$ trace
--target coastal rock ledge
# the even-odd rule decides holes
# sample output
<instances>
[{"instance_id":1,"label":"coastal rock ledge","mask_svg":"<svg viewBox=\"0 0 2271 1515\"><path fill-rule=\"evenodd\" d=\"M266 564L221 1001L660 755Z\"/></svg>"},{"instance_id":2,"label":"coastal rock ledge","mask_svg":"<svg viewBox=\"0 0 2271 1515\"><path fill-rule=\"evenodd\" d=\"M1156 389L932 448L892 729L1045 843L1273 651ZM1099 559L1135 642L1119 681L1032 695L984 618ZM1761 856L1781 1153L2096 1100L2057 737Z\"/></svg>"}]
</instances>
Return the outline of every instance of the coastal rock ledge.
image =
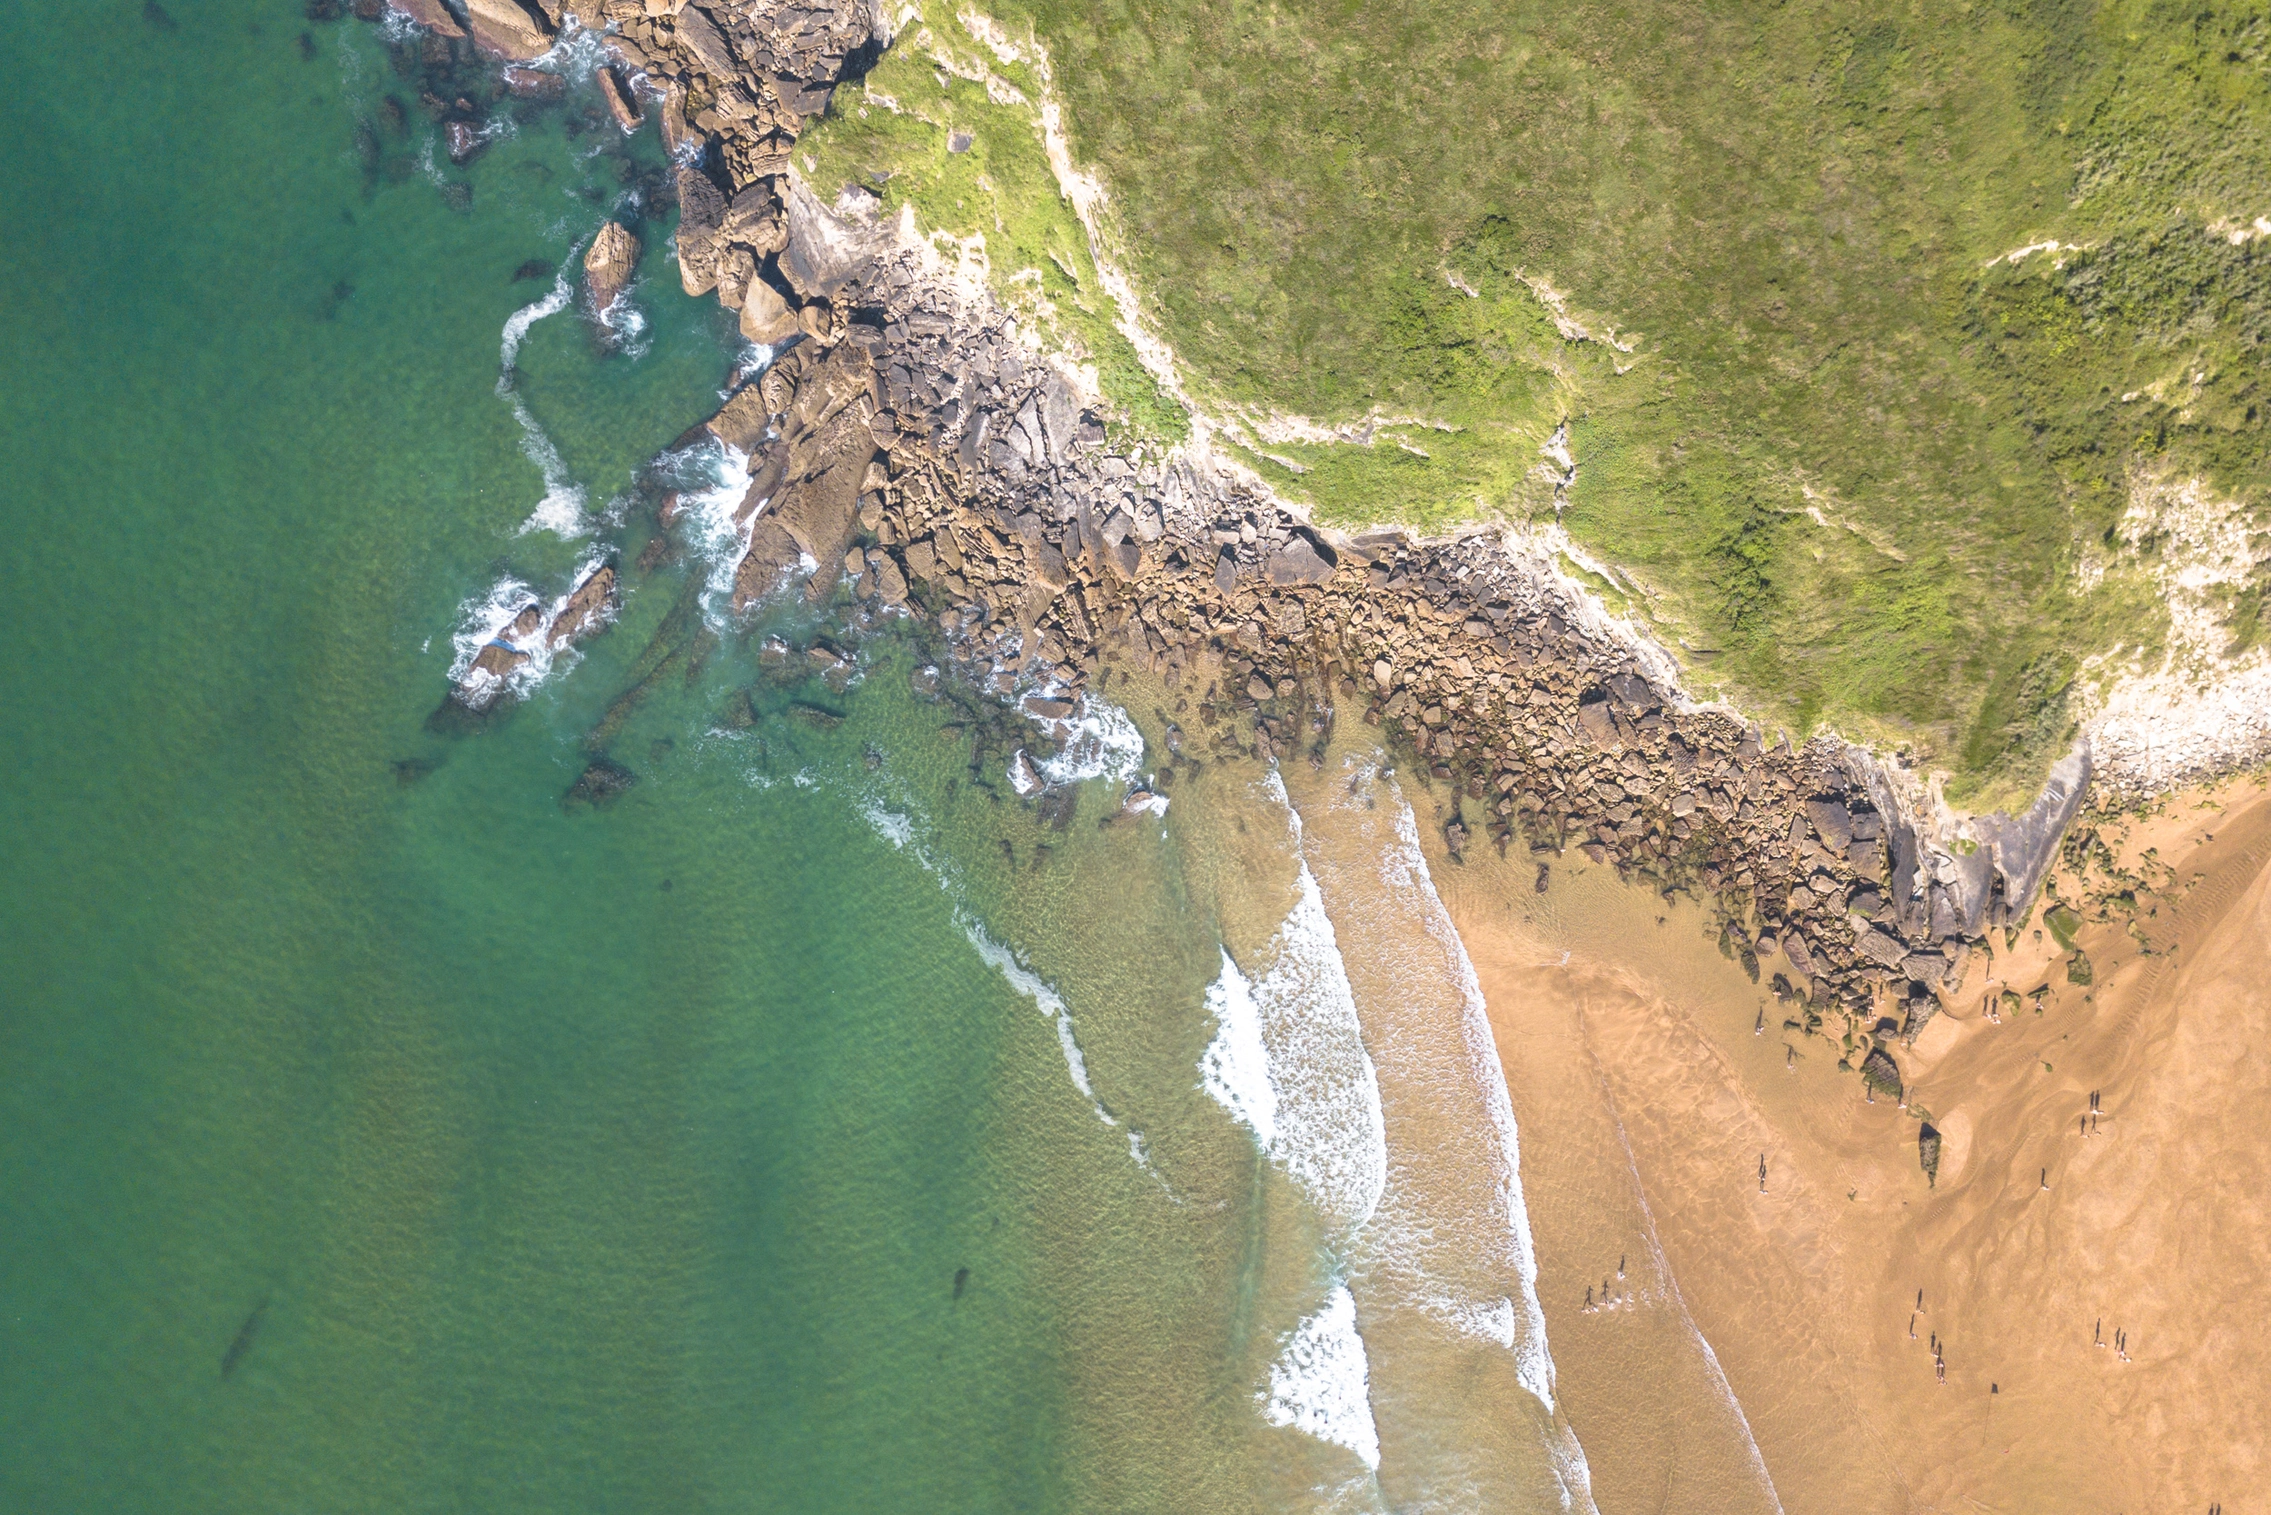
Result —
<instances>
[{"instance_id":1,"label":"coastal rock ledge","mask_svg":"<svg viewBox=\"0 0 2271 1515\"><path fill-rule=\"evenodd\" d=\"M1114 448L1092 389L1039 352L1009 313L866 203L825 207L793 175L791 150L804 122L884 39L866 5L607 0L520 12L510 0L468 6L474 37L499 54L528 44L514 29L579 20L659 111L679 166L677 254L683 286L741 312L745 334L784 349L709 422L705 433L748 457L752 483L735 519L747 542L733 588L737 610L788 587L824 599L848 575L860 598L935 622L971 676L999 690L1075 702L1118 662L1157 677L1194 711L1176 731L1175 760L1318 757L1337 719L1362 718L1459 798L1445 833L1454 855L1482 841L1551 858L1569 849L1665 888L1694 887L1721 901L1727 950L1753 971L1779 954L1773 986L1812 1030L1826 1011L1863 1018L1882 997L1906 1003L1911 1035L1993 929L2020 922L2090 784L2086 750L2067 758L2027 814L1956 820L1935 807L1912 777L1837 739L1771 744L1736 714L1687 699L1668 655L1610 620L1537 549L1492 531L1427 542L1393 530L1350 536L1315 527L1205 449ZM535 619L482 657L515 658ZM1880 1047L1876 1075L1898 1099L1899 1075Z\"/></svg>"}]
</instances>

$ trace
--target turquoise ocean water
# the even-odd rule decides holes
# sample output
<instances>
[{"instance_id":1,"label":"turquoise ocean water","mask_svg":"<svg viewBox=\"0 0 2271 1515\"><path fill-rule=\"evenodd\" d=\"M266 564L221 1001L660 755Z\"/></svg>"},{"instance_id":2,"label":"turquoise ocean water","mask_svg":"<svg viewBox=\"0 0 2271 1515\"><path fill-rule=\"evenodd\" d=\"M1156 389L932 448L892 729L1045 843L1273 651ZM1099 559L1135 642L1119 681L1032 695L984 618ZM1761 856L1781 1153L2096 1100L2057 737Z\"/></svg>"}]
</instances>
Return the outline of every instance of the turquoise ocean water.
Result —
<instances>
[{"instance_id":1,"label":"turquoise ocean water","mask_svg":"<svg viewBox=\"0 0 2271 1515\"><path fill-rule=\"evenodd\" d=\"M1371 1363L1389 1466L1375 1475L1332 1395L1270 1421L1272 1366L1351 1278L1366 1310L1362 1253L1204 1083L1227 944L1250 966L1284 957L1303 894L1283 804L1234 765L1186 779L1171 816L1099 827L1121 790L1092 780L1069 818L1016 803L962 709L915 695L920 649L888 627L854 637L864 671L848 690L765 677L749 630L706 621L694 590L710 567L678 550L636 566L654 525L632 482L656 450L710 410L741 353L724 312L683 296L649 219L635 343L610 351L572 307L528 326L514 389L541 447L498 387L502 332L660 161L652 135L625 143L582 91L525 116L465 170L439 164L398 31L261 0L151 8L108 0L70 28L25 5L7 6L0 491L14 571L0 706L8 769L0 799L0 1509L137 1511L1190 1510L1375 1505L1426 1385ZM507 578L556 594L595 547L619 551L628 587L620 622L516 709L472 736L428 731L470 610ZM641 779L611 808L565 807L561 797L597 747ZM578 490L588 519L574 538L521 528L543 500ZM1499 1370L1456 1359L1462 1396ZM1535 1479L1537 1442L1507 1452Z\"/></svg>"}]
</instances>

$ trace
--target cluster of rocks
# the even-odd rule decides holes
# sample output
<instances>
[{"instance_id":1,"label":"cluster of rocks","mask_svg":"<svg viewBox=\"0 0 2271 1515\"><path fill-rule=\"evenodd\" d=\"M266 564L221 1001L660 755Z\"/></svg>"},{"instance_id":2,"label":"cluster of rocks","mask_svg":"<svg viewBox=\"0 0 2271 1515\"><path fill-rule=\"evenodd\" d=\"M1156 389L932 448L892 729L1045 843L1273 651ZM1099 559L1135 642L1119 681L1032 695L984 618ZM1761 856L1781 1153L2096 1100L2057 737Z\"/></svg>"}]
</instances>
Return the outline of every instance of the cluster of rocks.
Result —
<instances>
[{"instance_id":1,"label":"cluster of rocks","mask_svg":"<svg viewBox=\"0 0 2271 1515\"><path fill-rule=\"evenodd\" d=\"M755 339L793 344L706 424L707 434L749 461L752 482L734 518L747 544L735 578L737 610L789 587L817 602L849 578L862 602L933 621L971 676L1044 720L1064 718L1121 663L1158 678L1174 704L1159 783L1212 758L1320 759L1336 721L1353 712L1457 795L1448 849L1523 847L1540 861L1539 886L1567 848L1667 888L1694 887L1725 905L1723 947L1753 971L1778 958L1772 984L1808 1033L1837 1011L1864 1025L1864 1078L1899 1094L1884 1035L1915 1031L1991 930L2025 905L2088 774L1970 851L1950 850L1881 766L1842 742L1772 743L1727 711L1691 704L1550 569L1490 534L1430 544L1394 532L1351 537L1314 527L1203 450L1165 457L1117 446L1079 380L1046 360L1003 309L847 201L827 210L788 176L790 143L874 34L864 10L606 0L586 24L613 23L609 46L664 96L663 125L682 145L678 255L688 291L716 290ZM1885 994L1908 1005L1905 1023L1872 1015Z\"/></svg>"},{"instance_id":2,"label":"cluster of rocks","mask_svg":"<svg viewBox=\"0 0 2271 1515\"><path fill-rule=\"evenodd\" d=\"M1622 870L1741 903L1726 923L1728 950L1750 963L1779 953L1784 998L1862 1015L1881 993L1919 1002L1901 1028L1913 1032L1932 993L1955 985L1988 928L2009 923L2013 882L1989 866L1983 889L1943 876L1927 835L1889 804L1882 772L1843 743L1773 744L1725 711L1692 706L1650 675L1633 649L1592 626L1573 591L1490 535L1426 544L1393 533L1349 538L1297 519L1236 473L1189 459L1154 464L1114 449L1073 382L1024 344L1012 320L959 287L925 275L920 254L799 207L789 237L846 321L838 338L798 344L708 424L715 437L752 457L753 482L736 519L750 534L735 597L744 606L802 575L801 592L822 599L847 575L859 596L935 620L971 668L1045 717L1064 713L1114 660L1157 675L1178 700L1168 767L1236 753L1277 760L1318 754L1341 712L1357 710L1460 798L1445 841L1458 854L1482 839L1549 858L1571 847Z\"/></svg>"},{"instance_id":3,"label":"cluster of rocks","mask_svg":"<svg viewBox=\"0 0 2271 1515\"><path fill-rule=\"evenodd\" d=\"M438 730L456 729L508 702L514 688L513 675L537 660L591 637L611 622L619 602L618 571L613 563L601 563L584 574L548 618L542 603L531 599L480 649L428 724Z\"/></svg>"},{"instance_id":4,"label":"cluster of rocks","mask_svg":"<svg viewBox=\"0 0 2271 1515\"><path fill-rule=\"evenodd\" d=\"M873 53L876 21L865 5L799 5L790 0L759 0L753 4L690 4L685 0L573 0L560 10L593 31L606 30L605 45L625 74L601 80L612 105L642 92L659 100L661 130L677 167L678 251L683 286L692 296L713 292L724 306L739 311L741 330L750 340L774 345L801 333L826 337L842 319L781 257L787 243L784 205L792 149L807 120L825 109L837 81Z\"/></svg>"}]
</instances>

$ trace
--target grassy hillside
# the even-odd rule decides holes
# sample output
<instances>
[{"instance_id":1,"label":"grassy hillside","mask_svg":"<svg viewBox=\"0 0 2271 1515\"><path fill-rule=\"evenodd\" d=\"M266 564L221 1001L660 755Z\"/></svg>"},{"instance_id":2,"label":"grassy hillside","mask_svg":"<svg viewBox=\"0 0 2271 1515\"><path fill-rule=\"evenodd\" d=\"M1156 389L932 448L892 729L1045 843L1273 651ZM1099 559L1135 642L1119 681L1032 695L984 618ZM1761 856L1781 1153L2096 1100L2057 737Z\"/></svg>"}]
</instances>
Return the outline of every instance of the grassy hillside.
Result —
<instances>
[{"instance_id":1,"label":"grassy hillside","mask_svg":"<svg viewBox=\"0 0 2271 1515\"><path fill-rule=\"evenodd\" d=\"M1177 0L1000 0L989 12L1008 37L1040 42L1052 74L1020 73L939 15L930 24L970 45L974 79L954 79L903 36L870 83L900 107L861 115L852 90L820 134L833 173L942 210L909 169L909 109L938 141L964 123L982 145L1018 137L988 73L1061 98L1075 158L1109 184L1128 270L1201 401L1253 421L1256 464L1330 520L1551 514L1620 575L1697 676L1788 722L1913 743L1983 801L2027 785L2069 733L2072 685L2094 655L2158 638L2149 535L2118 530L2136 470L2199 474L2259 511L2267 489L2264 392L2271 239L2249 234L2271 210L2271 20L2233 1L1860 6L1425 0L1290 5ZM1033 217L1078 229L1047 180L1003 167L983 212L963 193L956 230L1016 242ZM1078 237L1068 249L995 264L1058 271L1077 301L1095 293ZM1333 425L1385 418L1356 441L1299 441L1273 414ZM1558 493L1538 451L1565 417L1578 472ZM2261 576L2228 594L2234 642L2258 635ZM1142 385L1122 379L1130 417L1154 430Z\"/></svg>"}]
</instances>

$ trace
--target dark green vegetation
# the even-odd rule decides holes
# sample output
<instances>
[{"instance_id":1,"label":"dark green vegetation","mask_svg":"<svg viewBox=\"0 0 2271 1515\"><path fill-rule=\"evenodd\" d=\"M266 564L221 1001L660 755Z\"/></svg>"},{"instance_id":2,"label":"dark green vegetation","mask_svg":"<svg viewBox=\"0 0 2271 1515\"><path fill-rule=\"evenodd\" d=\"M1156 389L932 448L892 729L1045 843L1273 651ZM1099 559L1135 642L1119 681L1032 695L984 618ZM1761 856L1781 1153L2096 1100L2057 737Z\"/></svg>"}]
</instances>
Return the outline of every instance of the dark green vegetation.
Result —
<instances>
[{"instance_id":1,"label":"dark green vegetation","mask_svg":"<svg viewBox=\"0 0 2271 1515\"><path fill-rule=\"evenodd\" d=\"M1975 799L2012 798L2066 742L2075 674L2091 653L2161 635L2145 577L2157 545L2116 531L2138 471L2199 477L2259 509L2266 481L2262 379L2271 241L2239 236L2271 205L2271 21L2237 0L1915 4L1893 13L1836 0L1769 6L1580 3L1198 4L1188 0L1003 0L1004 31L1045 45L1076 158L1111 185L1122 258L1201 404L1250 417L1277 410L1336 425L1384 415L1437 424L1379 428L1372 446L1257 443L1248 456L1331 520L1538 516L1554 507L1536 448L1566 413L1579 466L1561 517L1580 544L1621 571L1702 684L1723 686L1786 720L1914 743ZM830 167L877 182L902 161L864 145L850 116L835 124ZM2260 635L2259 586L2227 593L2234 646Z\"/></svg>"}]
</instances>

